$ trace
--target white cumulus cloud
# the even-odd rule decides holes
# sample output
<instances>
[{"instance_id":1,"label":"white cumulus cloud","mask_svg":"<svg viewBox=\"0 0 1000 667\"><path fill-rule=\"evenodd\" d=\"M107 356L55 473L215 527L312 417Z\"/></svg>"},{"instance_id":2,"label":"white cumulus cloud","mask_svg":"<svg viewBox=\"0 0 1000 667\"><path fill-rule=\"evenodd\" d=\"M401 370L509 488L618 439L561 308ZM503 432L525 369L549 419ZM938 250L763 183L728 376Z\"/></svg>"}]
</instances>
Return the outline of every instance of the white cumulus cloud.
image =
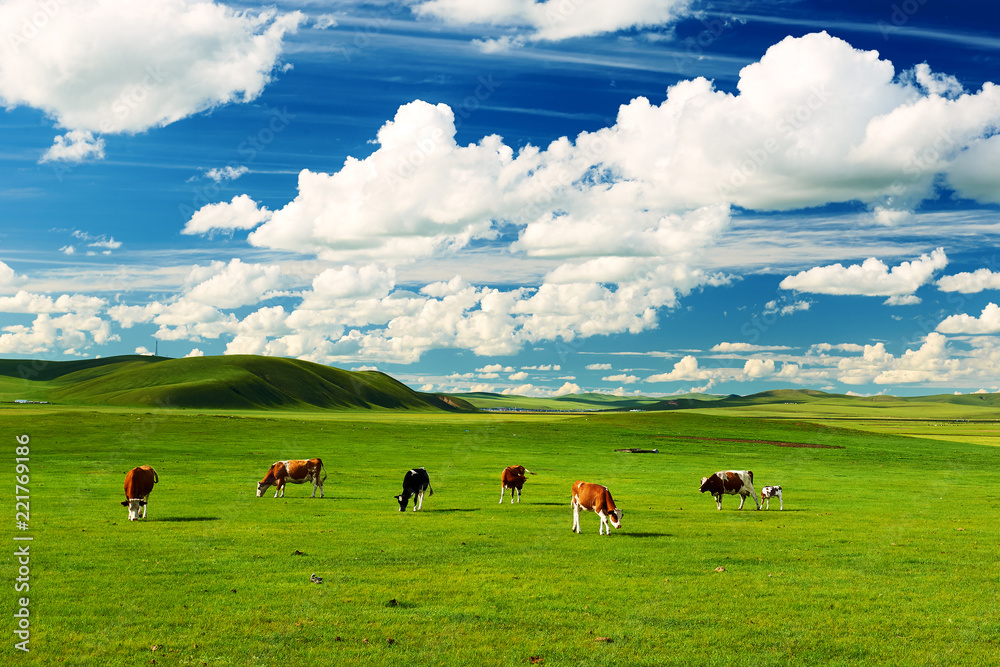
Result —
<instances>
[{"instance_id":1,"label":"white cumulus cloud","mask_svg":"<svg viewBox=\"0 0 1000 667\"><path fill-rule=\"evenodd\" d=\"M765 346L741 342L737 343L727 342L721 342L710 348L710 352L733 353L741 353L767 351L781 351L793 349L791 347L785 346Z\"/></svg>"},{"instance_id":2,"label":"white cumulus cloud","mask_svg":"<svg viewBox=\"0 0 1000 667\"><path fill-rule=\"evenodd\" d=\"M687 355L677 362L676 362L672 370L666 373L653 375L646 378L645 382L658 382L703 380L712 378L713 373L708 369L704 369L700 368L696 357L692 355Z\"/></svg>"},{"instance_id":3,"label":"white cumulus cloud","mask_svg":"<svg viewBox=\"0 0 1000 667\"><path fill-rule=\"evenodd\" d=\"M25 280L23 276L18 276L14 270L4 262L0 260L0 294L11 291L21 285Z\"/></svg>"},{"instance_id":4,"label":"white cumulus cloud","mask_svg":"<svg viewBox=\"0 0 1000 667\"><path fill-rule=\"evenodd\" d=\"M948 276L944 276L936 282L939 289L946 292L977 293L986 290L995 290L1000 289L1000 273L994 272L986 268L980 268L973 272L964 272Z\"/></svg>"},{"instance_id":5,"label":"white cumulus cloud","mask_svg":"<svg viewBox=\"0 0 1000 667\"><path fill-rule=\"evenodd\" d=\"M638 376L626 374L620 374L602 377L602 381L613 382L619 382L625 384L631 384L639 381L640 379Z\"/></svg>"},{"instance_id":6,"label":"white cumulus cloud","mask_svg":"<svg viewBox=\"0 0 1000 667\"><path fill-rule=\"evenodd\" d=\"M276 265L247 264L235 257L228 264L220 261L212 262L210 266L205 267L195 266L188 277L187 282L192 285L184 295L184 299L201 304L227 309L256 304L283 285L283 278L280 267Z\"/></svg>"},{"instance_id":7,"label":"white cumulus cloud","mask_svg":"<svg viewBox=\"0 0 1000 667\"><path fill-rule=\"evenodd\" d=\"M207 205L194 212L191 218L185 225L181 233L190 235L201 234L208 234L214 232L231 232L237 229L250 229L272 218L272 212L263 206L258 207L257 203L248 196L244 194L236 196L229 202L221 202Z\"/></svg>"},{"instance_id":8,"label":"white cumulus cloud","mask_svg":"<svg viewBox=\"0 0 1000 667\"><path fill-rule=\"evenodd\" d=\"M532 397L553 397L571 394L581 393L581 388L576 383L566 382L557 389L551 389L543 387L539 387L529 383L515 387L504 389L502 394L507 395L516 395Z\"/></svg>"},{"instance_id":9,"label":"white cumulus cloud","mask_svg":"<svg viewBox=\"0 0 1000 667\"><path fill-rule=\"evenodd\" d=\"M936 331L945 334L989 334L1000 333L1000 306L992 302L984 307L979 317L962 314L953 315L946 318L936 327Z\"/></svg>"},{"instance_id":10,"label":"white cumulus cloud","mask_svg":"<svg viewBox=\"0 0 1000 667\"><path fill-rule=\"evenodd\" d=\"M552 41L609 33L631 28L664 25L685 14L690 0L622 0L612 3L601 0L463 0L415 0L411 10L419 17L439 19L451 24L497 26L518 29L524 33L515 40ZM511 41L509 37L500 39L509 46Z\"/></svg>"},{"instance_id":11,"label":"white cumulus cloud","mask_svg":"<svg viewBox=\"0 0 1000 667\"><path fill-rule=\"evenodd\" d=\"M235 166L228 165L221 168L215 168L205 171L205 176L217 183L234 180L249 172L249 168L244 165Z\"/></svg>"},{"instance_id":12,"label":"white cumulus cloud","mask_svg":"<svg viewBox=\"0 0 1000 667\"><path fill-rule=\"evenodd\" d=\"M53 144L43 155L40 162L81 162L91 159L103 159L105 155L105 142L102 138L94 137L93 133L87 130L72 130L64 135L56 137Z\"/></svg>"},{"instance_id":13,"label":"white cumulus cloud","mask_svg":"<svg viewBox=\"0 0 1000 667\"><path fill-rule=\"evenodd\" d=\"M876 258L869 258L861 264L845 267L841 264L813 268L785 278L779 283L779 288L803 292L838 295L899 296L911 294L923 285L929 282L935 272L945 267L948 261L943 249L938 247L929 255L925 254L916 260L904 262L890 269L886 264Z\"/></svg>"},{"instance_id":14,"label":"white cumulus cloud","mask_svg":"<svg viewBox=\"0 0 1000 667\"><path fill-rule=\"evenodd\" d=\"M31 0L7 0L0 5L0 23L6 35L0 44L0 103L7 107L26 106L41 110L69 133L58 138L46 156L47 160L79 160L103 155L103 143L96 134L134 134L164 125L223 104L253 101L269 81L283 51L284 35L295 32L305 16L298 12L280 14L274 10L240 11L210 0L99 0L41 3Z\"/></svg>"},{"instance_id":15,"label":"white cumulus cloud","mask_svg":"<svg viewBox=\"0 0 1000 667\"><path fill-rule=\"evenodd\" d=\"M384 124L378 133L379 149L362 161L349 157L341 170L333 175L302 170L298 179L299 195L248 237L256 246L316 254L325 259L346 261L359 260L403 261L463 246L472 239L492 235L491 218L499 212L503 193L497 185L514 179L513 152L498 136L484 137L478 144L456 145L454 115L450 107L417 101L401 106L393 120Z\"/></svg>"}]
</instances>

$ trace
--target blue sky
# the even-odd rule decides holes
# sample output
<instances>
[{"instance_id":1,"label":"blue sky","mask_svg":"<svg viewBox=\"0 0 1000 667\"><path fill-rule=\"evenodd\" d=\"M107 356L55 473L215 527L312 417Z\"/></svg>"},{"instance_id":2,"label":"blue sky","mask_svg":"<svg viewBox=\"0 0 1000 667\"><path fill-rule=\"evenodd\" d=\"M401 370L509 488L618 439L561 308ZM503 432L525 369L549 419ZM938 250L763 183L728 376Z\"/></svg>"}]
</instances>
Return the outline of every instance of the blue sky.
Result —
<instances>
[{"instance_id":1,"label":"blue sky","mask_svg":"<svg viewBox=\"0 0 1000 667\"><path fill-rule=\"evenodd\" d=\"M779 1L571 0L219 3L190 0L10 0L0 7L0 312L0 356L60 360L150 352L172 357L245 353L296 357L349 369L378 368L423 391L506 391L537 396L586 391L654 395L694 392L746 394L782 387L903 395L1000 390L1000 259L1000 109L998 20L987 3Z\"/></svg>"}]
</instances>

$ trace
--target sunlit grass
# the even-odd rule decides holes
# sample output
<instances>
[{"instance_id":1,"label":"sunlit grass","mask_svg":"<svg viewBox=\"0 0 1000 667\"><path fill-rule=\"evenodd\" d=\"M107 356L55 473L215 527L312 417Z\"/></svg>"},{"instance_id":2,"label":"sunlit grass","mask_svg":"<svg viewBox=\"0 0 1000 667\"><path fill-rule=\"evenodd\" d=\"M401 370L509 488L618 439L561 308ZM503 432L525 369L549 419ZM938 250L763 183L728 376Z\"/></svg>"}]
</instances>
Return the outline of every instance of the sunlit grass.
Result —
<instances>
[{"instance_id":1,"label":"sunlit grass","mask_svg":"<svg viewBox=\"0 0 1000 667\"><path fill-rule=\"evenodd\" d=\"M32 658L42 664L313 665L317 664L572 665L979 665L994 660L1000 629L989 594L1000 573L995 555L1000 542L997 451L993 448L835 428L807 423L673 413L561 416L316 413L216 416L185 413L10 410L0 416L6 433L32 436ZM752 468L757 485L782 484L786 511L735 511L739 501L727 495L721 512L696 489L701 476L725 468ZM321 456L329 470L325 499L310 499L308 486L290 486L284 499L254 497L255 483L274 459ZM576 478L606 484L624 511L623 528L604 538L593 514L582 516L582 535L570 533L569 487ZM143 462L154 466L162 479L151 495L148 521L128 522L121 504L123 472ZM435 491L420 512L399 513L394 499L406 468L426 466ZM497 505L501 467L517 462L532 470L520 504ZM623 447L658 447L660 454L615 454Z\"/></svg>"}]
</instances>

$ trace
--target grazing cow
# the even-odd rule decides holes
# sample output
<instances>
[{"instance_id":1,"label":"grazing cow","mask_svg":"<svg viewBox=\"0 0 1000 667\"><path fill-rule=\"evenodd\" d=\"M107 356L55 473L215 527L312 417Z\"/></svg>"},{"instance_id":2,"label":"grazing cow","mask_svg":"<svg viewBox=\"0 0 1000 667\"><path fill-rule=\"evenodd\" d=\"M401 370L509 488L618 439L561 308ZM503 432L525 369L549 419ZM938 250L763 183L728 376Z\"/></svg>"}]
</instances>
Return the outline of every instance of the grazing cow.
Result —
<instances>
[{"instance_id":1,"label":"grazing cow","mask_svg":"<svg viewBox=\"0 0 1000 667\"><path fill-rule=\"evenodd\" d=\"M776 498L779 500L779 509L783 510L783 505L782 490L781 486L765 486L760 491L761 502L765 504L765 509L769 509L769 499Z\"/></svg>"},{"instance_id":2,"label":"grazing cow","mask_svg":"<svg viewBox=\"0 0 1000 667\"><path fill-rule=\"evenodd\" d=\"M517 466L509 466L504 469L501 474L501 495L499 503L502 504L505 490L510 489L511 504L514 503L515 490L517 494L517 502L520 503L521 490L526 480L525 473L532 474L536 474L519 465Z\"/></svg>"},{"instance_id":3,"label":"grazing cow","mask_svg":"<svg viewBox=\"0 0 1000 667\"><path fill-rule=\"evenodd\" d=\"M146 516L149 495L153 489L154 484L158 482L158 476L155 470L146 464L132 469L126 475L124 483L124 489L127 500L120 503L128 509L128 517L130 522Z\"/></svg>"},{"instance_id":4,"label":"grazing cow","mask_svg":"<svg viewBox=\"0 0 1000 667\"><path fill-rule=\"evenodd\" d=\"M425 490L429 495L433 495L433 490L430 485L428 474L424 467L409 470L404 476L403 485L403 494L394 496L399 504L399 511L405 511L406 507L411 496L417 496L414 502L413 511L421 509Z\"/></svg>"},{"instance_id":5,"label":"grazing cow","mask_svg":"<svg viewBox=\"0 0 1000 667\"><path fill-rule=\"evenodd\" d=\"M739 471L731 470L717 472L708 477L701 478L700 492L710 491L717 503L717 509L721 511L721 502L723 494L738 494L740 498L740 505L738 509L742 509L747 496L752 497L759 511L760 506L753 488L753 471Z\"/></svg>"},{"instance_id":6,"label":"grazing cow","mask_svg":"<svg viewBox=\"0 0 1000 667\"><path fill-rule=\"evenodd\" d=\"M571 504L573 511L573 531L580 533L579 518L579 510L594 511L600 518L599 535L605 533L610 535L610 526L620 529L623 510L617 508L608 489L600 485L577 481L572 485Z\"/></svg>"},{"instance_id":7,"label":"grazing cow","mask_svg":"<svg viewBox=\"0 0 1000 667\"><path fill-rule=\"evenodd\" d=\"M299 484L309 481L313 483L313 492L311 497L315 498L317 489L319 490L321 499L324 495L323 490L323 482L327 479L326 471L320 458L315 459L278 461L272 464L265 477L257 485L257 497L262 497L264 493L273 484L276 488L274 497L284 497L285 484L289 482ZM321 471L323 475L321 479L320 475Z\"/></svg>"}]
</instances>

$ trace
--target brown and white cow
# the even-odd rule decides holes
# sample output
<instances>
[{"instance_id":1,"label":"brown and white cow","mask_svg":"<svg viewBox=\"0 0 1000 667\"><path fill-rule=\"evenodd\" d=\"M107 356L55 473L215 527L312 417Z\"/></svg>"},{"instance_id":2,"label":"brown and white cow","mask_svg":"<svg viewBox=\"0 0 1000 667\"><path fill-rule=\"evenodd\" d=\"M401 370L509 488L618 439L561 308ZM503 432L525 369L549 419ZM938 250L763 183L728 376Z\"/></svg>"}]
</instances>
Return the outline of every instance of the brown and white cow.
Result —
<instances>
[{"instance_id":1,"label":"brown and white cow","mask_svg":"<svg viewBox=\"0 0 1000 667\"><path fill-rule=\"evenodd\" d=\"M518 465L516 466L509 466L504 469L501 474L501 494L499 503L502 504L505 490L510 489L510 502L514 504L514 496L516 491L518 504L520 501L521 491L526 479L524 474L536 474L528 470L523 466Z\"/></svg>"},{"instance_id":2,"label":"brown and white cow","mask_svg":"<svg viewBox=\"0 0 1000 667\"><path fill-rule=\"evenodd\" d=\"M721 511L721 501L724 494L740 495L740 505L738 509L742 509L747 496L752 497L759 511L760 506L753 488L753 472L748 470L741 471L735 470L717 472L708 477L703 477L700 486L700 492L710 491L717 503L717 509Z\"/></svg>"},{"instance_id":3,"label":"brown and white cow","mask_svg":"<svg viewBox=\"0 0 1000 667\"><path fill-rule=\"evenodd\" d=\"M779 509L783 510L782 486L766 486L761 489L760 495L761 501L765 506L765 509L769 509L769 500L776 497L779 501Z\"/></svg>"},{"instance_id":4,"label":"brown and white cow","mask_svg":"<svg viewBox=\"0 0 1000 667\"><path fill-rule=\"evenodd\" d=\"M623 510L617 508L608 489L604 486L580 481L576 481L572 486L571 503L573 510L573 531L580 533L579 518L580 509L597 513L601 520L599 535L605 533L610 534L610 527L620 528Z\"/></svg>"},{"instance_id":5,"label":"brown and white cow","mask_svg":"<svg viewBox=\"0 0 1000 667\"><path fill-rule=\"evenodd\" d=\"M120 503L128 509L128 518L132 521L146 517L146 513L149 495L153 489L154 484L158 482L158 477L156 471L148 465L144 465L132 469L126 475L124 483L124 489L127 500Z\"/></svg>"},{"instance_id":6,"label":"brown and white cow","mask_svg":"<svg viewBox=\"0 0 1000 667\"><path fill-rule=\"evenodd\" d=\"M313 485L313 492L311 497L315 497L318 488L321 499L323 495L323 483L327 477L321 458L314 459L277 461L271 466L266 475L257 485L257 497L262 497L265 491L272 485L276 486L275 497L284 497L284 489L287 482L298 484L311 481ZM321 471L323 475L321 479L320 475Z\"/></svg>"}]
</instances>

